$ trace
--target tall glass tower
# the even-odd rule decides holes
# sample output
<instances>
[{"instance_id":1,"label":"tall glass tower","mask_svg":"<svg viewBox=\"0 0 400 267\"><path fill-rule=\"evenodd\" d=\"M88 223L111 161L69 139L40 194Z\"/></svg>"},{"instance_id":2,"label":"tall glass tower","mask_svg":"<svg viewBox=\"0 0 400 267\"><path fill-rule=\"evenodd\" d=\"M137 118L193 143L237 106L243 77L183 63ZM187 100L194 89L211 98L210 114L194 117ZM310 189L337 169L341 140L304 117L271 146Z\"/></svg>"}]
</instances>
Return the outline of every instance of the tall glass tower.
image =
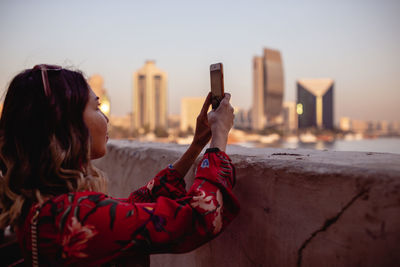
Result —
<instances>
[{"instance_id":1,"label":"tall glass tower","mask_svg":"<svg viewBox=\"0 0 400 267\"><path fill-rule=\"evenodd\" d=\"M256 130L264 129L267 126L272 126L280 123L281 118L283 95L284 86L282 60L280 52L278 50L268 49L264 49L264 56L257 56L253 58L253 96L252 119L252 128Z\"/></svg>"}]
</instances>

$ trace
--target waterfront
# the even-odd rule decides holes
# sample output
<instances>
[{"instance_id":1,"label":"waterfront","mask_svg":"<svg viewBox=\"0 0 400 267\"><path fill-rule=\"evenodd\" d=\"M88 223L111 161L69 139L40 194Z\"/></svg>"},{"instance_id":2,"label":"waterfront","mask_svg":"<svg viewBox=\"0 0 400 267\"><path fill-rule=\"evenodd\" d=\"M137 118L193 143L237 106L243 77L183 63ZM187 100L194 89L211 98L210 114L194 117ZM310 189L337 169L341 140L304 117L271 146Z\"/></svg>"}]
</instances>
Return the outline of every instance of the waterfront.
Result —
<instances>
[{"instance_id":1,"label":"waterfront","mask_svg":"<svg viewBox=\"0 0 400 267\"><path fill-rule=\"evenodd\" d=\"M400 138L396 137L390 138L383 137L381 138L366 139L356 140L349 140L339 139L328 142L324 141L319 141L307 143L299 142L288 142L284 141L271 144L265 144L257 142L244 142L236 144L246 147L263 147L286 148L292 148L290 149L298 148L313 149L322 150L347 151L361 151L368 152L391 153L400 154Z\"/></svg>"}]
</instances>

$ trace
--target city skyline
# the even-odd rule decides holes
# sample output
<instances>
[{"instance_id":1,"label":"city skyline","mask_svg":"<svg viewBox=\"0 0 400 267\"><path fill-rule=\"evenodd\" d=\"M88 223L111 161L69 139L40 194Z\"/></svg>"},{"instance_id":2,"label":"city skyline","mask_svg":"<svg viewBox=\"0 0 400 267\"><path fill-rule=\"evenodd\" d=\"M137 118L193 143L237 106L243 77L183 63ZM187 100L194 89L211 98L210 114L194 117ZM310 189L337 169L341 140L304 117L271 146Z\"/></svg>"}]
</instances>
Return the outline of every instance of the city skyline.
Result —
<instances>
[{"instance_id":1,"label":"city skyline","mask_svg":"<svg viewBox=\"0 0 400 267\"><path fill-rule=\"evenodd\" d=\"M159 67L169 74L168 113L177 114L180 109L180 97L205 97L209 89L209 65L220 61L224 63L226 91L232 93L232 105L250 110L252 103L252 58L266 47L281 51L284 74L284 101L296 101L296 80L304 78L315 78L332 77L335 81L335 123L341 116L364 120L398 120L400 107L397 103L400 98L400 49L397 45L400 41L398 12L400 14L400 3L396 1L338 1L297 1L273 2L251 1L240 3L221 2L183 3L177 1L144 3L133 3L126 1L110 4L104 1L72 1L62 4L51 1L1 1L0 6L0 33L3 38L0 48L0 94L11 80L22 69L29 68L38 63L51 63L81 69L88 77L98 73L104 78L106 88L113 106L112 115L124 115L131 110L132 86L132 73L141 67L146 60L153 59Z\"/></svg>"}]
</instances>

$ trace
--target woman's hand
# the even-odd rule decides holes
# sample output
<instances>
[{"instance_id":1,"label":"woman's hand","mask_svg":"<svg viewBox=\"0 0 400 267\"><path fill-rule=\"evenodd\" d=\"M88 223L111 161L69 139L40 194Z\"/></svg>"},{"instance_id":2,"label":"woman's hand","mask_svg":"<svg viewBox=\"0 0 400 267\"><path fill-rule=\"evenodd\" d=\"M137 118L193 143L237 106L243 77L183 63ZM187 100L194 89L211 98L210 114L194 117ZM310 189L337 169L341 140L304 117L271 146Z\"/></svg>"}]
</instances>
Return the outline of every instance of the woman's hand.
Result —
<instances>
[{"instance_id":1,"label":"woman's hand","mask_svg":"<svg viewBox=\"0 0 400 267\"><path fill-rule=\"evenodd\" d=\"M229 103L231 96L229 93L225 93L225 95L217 109L212 111L208 115L208 122L211 128L212 136L210 147L218 147L221 151L225 151L229 132L233 125L234 114L233 113L234 110L230 103Z\"/></svg>"},{"instance_id":2,"label":"woman's hand","mask_svg":"<svg viewBox=\"0 0 400 267\"><path fill-rule=\"evenodd\" d=\"M211 94L210 92L204 103L201 111L197 118L195 134L192 143L187 150L173 165L176 170L183 176L185 176L187 172L190 168L198 156L209 141L211 137L211 130L208 121L207 114L209 107L211 103Z\"/></svg>"},{"instance_id":3,"label":"woman's hand","mask_svg":"<svg viewBox=\"0 0 400 267\"><path fill-rule=\"evenodd\" d=\"M194 136L193 141L193 145L197 146L202 149L204 148L204 147L209 141L211 137L211 129L208 122L207 112L211 103L211 92L210 92L207 97L204 103L200 113L197 118L196 123L196 127Z\"/></svg>"}]
</instances>

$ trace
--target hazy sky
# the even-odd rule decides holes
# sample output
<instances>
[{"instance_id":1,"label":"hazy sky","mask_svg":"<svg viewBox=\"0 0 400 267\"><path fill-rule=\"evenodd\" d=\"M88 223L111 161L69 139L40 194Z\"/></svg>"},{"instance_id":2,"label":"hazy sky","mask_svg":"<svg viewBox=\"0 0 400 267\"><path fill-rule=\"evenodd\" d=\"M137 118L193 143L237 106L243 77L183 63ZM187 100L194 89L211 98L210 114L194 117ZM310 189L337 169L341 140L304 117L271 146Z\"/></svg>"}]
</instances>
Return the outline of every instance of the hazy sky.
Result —
<instances>
[{"instance_id":1,"label":"hazy sky","mask_svg":"<svg viewBox=\"0 0 400 267\"><path fill-rule=\"evenodd\" d=\"M261 54L264 47L278 49L282 53L285 81L284 100L296 101L296 80L300 78L333 78L335 82L335 109L336 121L342 116L372 120L400 120L400 1L396 0L269 1L89 1L35 1L1 0L0 5L0 87L3 92L11 79L21 70L39 63L61 64L83 70L87 76L97 73L103 76L112 104L112 114L123 115L131 111L132 73L141 67L147 59L154 59L158 67L168 73L169 113L179 113L181 96L205 96L209 89L209 65L216 62L224 62L226 91L231 92L234 106L248 108L252 106L252 57Z\"/></svg>"}]
</instances>

